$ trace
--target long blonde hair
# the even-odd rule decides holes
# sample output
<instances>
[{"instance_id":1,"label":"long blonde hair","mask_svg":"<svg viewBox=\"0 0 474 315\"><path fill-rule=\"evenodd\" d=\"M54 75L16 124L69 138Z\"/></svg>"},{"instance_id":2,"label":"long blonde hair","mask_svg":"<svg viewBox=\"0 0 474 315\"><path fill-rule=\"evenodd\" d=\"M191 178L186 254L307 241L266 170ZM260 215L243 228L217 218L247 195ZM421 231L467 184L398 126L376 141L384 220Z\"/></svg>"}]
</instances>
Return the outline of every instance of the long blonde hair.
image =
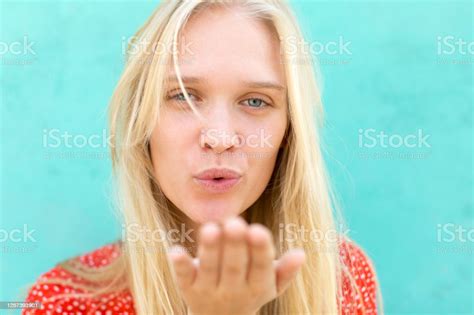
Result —
<instances>
[{"instance_id":1,"label":"long blonde hair","mask_svg":"<svg viewBox=\"0 0 474 315\"><path fill-rule=\"evenodd\" d=\"M179 34L188 19L199 10L214 6L238 6L253 17L271 25L279 37L287 84L289 123L283 147L278 154L276 166L266 189L259 198L247 211L249 223L260 222L272 231L278 256L292 248L303 248L307 256L305 264L288 289L279 297L263 306L258 314L337 314L341 305L341 277L345 269L340 260L338 243L324 238L318 242L306 241L296 235L292 241L279 241L282 226L292 225L303 228L307 231L319 231L321 235L328 235L336 230L335 208L321 151L321 141L318 131L322 125L323 115L320 91L317 80L317 71L312 57L292 48L290 38L300 42L304 39L295 18L288 6L282 1L262 0L228 1L173 0L162 2L133 38L133 43L147 46L128 54L125 68L111 100L110 109L110 132L113 137L111 151L112 163L118 191L119 208L125 226L137 225L152 231L176 229L180 223L177 210L164 195L155 179L149 151L149 140L159 116L163 90L156 87L163 86L169 69L166 65L172 64L183 92L189 101L179 74L177 49L173 49L166 53L149 53L159 45L176 48ZM186 307L175 284L167 253L172 244L168 241L155 243L153 248L141 241L130 243L121 239L122 254L109 265L99 269L89 269L72 260L61 263L62 267L94 283L101 283L105 285L87 287L91 294L97 295L124 290L130 290L138 314L166 315L171 314L186 315Z\"/></svg>"}]
</instances>

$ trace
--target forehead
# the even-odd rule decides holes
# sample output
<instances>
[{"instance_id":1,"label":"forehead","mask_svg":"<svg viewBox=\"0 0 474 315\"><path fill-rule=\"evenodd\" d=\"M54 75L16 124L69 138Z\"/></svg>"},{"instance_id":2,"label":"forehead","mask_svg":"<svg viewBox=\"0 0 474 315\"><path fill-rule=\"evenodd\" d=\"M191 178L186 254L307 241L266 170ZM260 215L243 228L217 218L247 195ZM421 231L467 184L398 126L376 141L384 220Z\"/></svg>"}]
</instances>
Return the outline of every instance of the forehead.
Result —
<instances>
[{"instance_id":1,"label":"forehead","mask_svg":"<svg viewBox=\"0 0 474 315\"><path fill-rule=\"evenodd\" d=\"M279 40L278 36L269 24L257 19L246 16L242 8L235 7L229 8L219 7L217 8L207 8L191 16L187 23L180 33L178 48L180 69L183 75L211 78L219 77L221 79L230 77L248 79L250 75L255 79L269 79L284 84L283 65L281 61Z\"/></svg>"}]
</instances>

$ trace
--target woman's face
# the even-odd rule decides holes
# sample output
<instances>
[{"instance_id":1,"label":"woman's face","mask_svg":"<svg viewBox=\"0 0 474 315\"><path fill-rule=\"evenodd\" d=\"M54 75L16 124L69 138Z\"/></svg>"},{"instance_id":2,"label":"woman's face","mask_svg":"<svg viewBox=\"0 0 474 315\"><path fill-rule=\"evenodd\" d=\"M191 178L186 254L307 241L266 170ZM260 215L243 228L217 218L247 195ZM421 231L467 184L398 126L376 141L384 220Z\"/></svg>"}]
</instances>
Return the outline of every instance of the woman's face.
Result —
<instances>
[{"instance_id":1,"label":"woman's face","mask_svg":"<svg viewBox=\"0 0 474 315\"><path fill-rule=\"evenodd\" d=\"M193 16L183 30L179 45L180 70L184 85L193 102L205 119L204 123L200 122L184 99L179 87L172 66L169 72L170 83L165 88L166 100L162 107L160 118L152 134L150 146L155 175L163 192L170 201L195 223L200 224L209 221L220 221L241 214L255 202L262 193L270 180L284 135L287 123L286 85L278 38L266 24L244 16L236 9L212 8ZM223 173L203 172L211 169L225 169ZM234 172L225 172L227 168ZM212 179L220 177L225 179Z\"/></svg>"}]
</instances>

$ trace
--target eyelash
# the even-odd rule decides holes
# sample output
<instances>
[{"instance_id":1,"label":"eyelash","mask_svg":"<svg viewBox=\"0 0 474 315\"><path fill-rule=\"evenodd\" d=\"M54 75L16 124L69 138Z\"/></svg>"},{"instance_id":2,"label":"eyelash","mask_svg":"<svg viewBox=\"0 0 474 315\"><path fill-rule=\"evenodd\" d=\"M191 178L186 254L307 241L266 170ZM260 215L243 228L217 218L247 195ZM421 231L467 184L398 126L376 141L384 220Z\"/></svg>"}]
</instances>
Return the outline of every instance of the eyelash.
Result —
<instances>
[{"instance_id":1,"label":"eyelash","mask_svg":"<svg viewBox=\"0 0 474 315\"><path fill-rule=\"evenodd\" d=\"M262 99L257 97L253 97L251 98L245 99L244 102L246 101L253 100L257 100L261 101L264 105L259 107L255 107L248 105L246 105L254 110L260 110L267 107L271 106L269 103ZM180 102L184 102L185 100L183 99L179 100L178 101L178 96L182 96L184 98L184 93L180 92L180 93L175 94L168 97L168 100L175 100ZM189 98L195 97L194 94L188 92L188 95L191 97Z\"/></svg>"},{"instance_id":2,"label":"eyelash","mask_svg":"<svg viewBox=\"0 0 474 315\"><path fill-rule=\"evenodd\" d=\"M184 93L180 92L182 93L179 93L172 95L168 97L168 100L172 100L171 99L181 102L184 102L185 100L186 99L178 100L177 97L182 95L184 99ZM188 94L190 97L191 99L194 95L193 94L188 92Z\"/></svg>"},{"instance_id":3,"label":"eyelash","mask_svg":"<svg viewBox=\"0 0 474 315\"><path fill-rule=\"evenodd\" d=\"M257 100L261 101L264 105L260 107L248 106L249 107L253 108L255 110L260 110L267 107L272 106L269 103L260 98L252 97L254 98L250 98L243 101L256 100Z\"/></svg>"}]
</instances>

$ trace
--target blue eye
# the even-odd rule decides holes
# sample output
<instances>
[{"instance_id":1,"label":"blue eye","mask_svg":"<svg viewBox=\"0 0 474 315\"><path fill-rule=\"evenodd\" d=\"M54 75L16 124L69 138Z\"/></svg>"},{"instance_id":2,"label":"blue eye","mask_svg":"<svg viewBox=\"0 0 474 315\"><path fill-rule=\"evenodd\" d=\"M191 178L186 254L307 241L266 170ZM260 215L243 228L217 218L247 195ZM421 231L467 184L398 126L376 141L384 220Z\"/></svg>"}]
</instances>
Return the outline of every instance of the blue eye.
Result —
<instances>
[{"instance_id":1,"label":"blue eye","mask_svg":"<svg viewBox=\"0 0 474 315\"><path fill-rule=\"evenodd\" d=\"M177 100L181 101L185 101L185 98L184 93L180 93L176 95L173 97Z\"/></svg>"},{"instance_id":2,"label":"blue eye","mask_svg":"<svg viewBox=\"0 0 474 315\"><path fill-rule=\"evenodd\" d=\"M259 109L270 105L261 99L257 98L251 98L246 100L245 101L243 101L248 103L248 106Z\"/></svg>"},{"instance_id":3,"label":"blue eye","mask_svg":"<svg viewBox=\"0 0 474 315\"><path fill-rule=\"evenodd\" d=\"M179 93L175 95L174 94L173 98L179 101L186 101L184 93ZM187 94L190 96L192 96L189 93Z\"/></svg>"},{"instance_id":4,"label":"blue eye","mask_svg":"<svg viewBox=\"0 0 474 315\"><path fill-rule=\"evenodd\" d=\"M179 102L184 102L186 101L184 93L180 92L182 93L178 93L169 97L169 99L171 99L175 100ZM188 92L188 94L191 100L196 97L194 95Z\"/></svg>"}]
</instances>

